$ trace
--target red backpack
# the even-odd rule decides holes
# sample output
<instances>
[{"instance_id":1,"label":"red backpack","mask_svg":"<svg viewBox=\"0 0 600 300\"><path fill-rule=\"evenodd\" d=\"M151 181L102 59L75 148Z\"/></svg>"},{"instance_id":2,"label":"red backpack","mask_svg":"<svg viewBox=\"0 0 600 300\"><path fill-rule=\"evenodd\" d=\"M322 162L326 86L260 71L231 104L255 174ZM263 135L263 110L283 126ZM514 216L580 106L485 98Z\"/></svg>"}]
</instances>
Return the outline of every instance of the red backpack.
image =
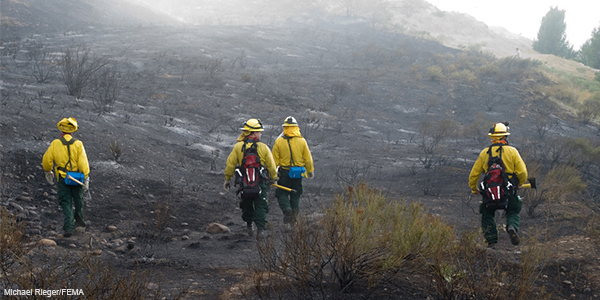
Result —
<instances>
[{"instance_id":1,"label":"red backpack","mask_svg":"<svg viewBox=\"0 0 600 300\"><path fill-rule=\"evenodd\" d=\"M483 198L483 202L487 208L500 209L506 209L508 205L508 196L513 195L516 191L515 186L508 177L508 175L505 171L504 163L502 160L502 144L492 144L488 150L489 158L487 171L479 185L479 190ZM492 146L499 146L498 150L499 156L495 157L492 156Z\"/></svg>"},{"instance_id":2,"label":"red backpack","mask_svg":"<svg viewBox=\"0 0 600 300\"><path fill-rule=\"evenodd\" d=\"M255 198L259 196L261 191L260 182L269 180L268 173L260 161L257 148L257 142L254 140L245 140L242 149L244 155L240 166L236 167L235 174L235 181L234 186L239 186L236 194L240 195L242 199Z\"/></svg>"}]
</instances>

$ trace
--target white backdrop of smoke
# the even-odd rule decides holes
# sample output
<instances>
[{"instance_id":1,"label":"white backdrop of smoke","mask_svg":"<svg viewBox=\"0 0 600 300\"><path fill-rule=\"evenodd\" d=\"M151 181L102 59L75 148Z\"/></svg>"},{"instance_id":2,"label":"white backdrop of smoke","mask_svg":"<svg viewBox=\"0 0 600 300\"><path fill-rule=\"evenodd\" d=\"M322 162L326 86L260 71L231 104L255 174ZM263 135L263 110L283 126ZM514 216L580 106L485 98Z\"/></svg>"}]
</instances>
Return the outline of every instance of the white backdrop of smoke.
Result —
<instances>
[{"instance_id":1,"label":"white backdrop of smoke","mask_svg":"<svg viewBox=\"0 0 600 300\"><path fill-rule=\"evenodd\" d=\"M492 1L468 0L425 0L441 10L448 11L454 11L468 14L485 23L489 26L499 26L530 39L535 39L542 19L550 9L550 7L557 7L561 10L565 10L566 35L569 43L573 45L575 50L579 50L582 44L589 39L594 28L600 27L600 1L576 0L530 0L526 1L518 0Z\"/></svg>"}]
</instances>

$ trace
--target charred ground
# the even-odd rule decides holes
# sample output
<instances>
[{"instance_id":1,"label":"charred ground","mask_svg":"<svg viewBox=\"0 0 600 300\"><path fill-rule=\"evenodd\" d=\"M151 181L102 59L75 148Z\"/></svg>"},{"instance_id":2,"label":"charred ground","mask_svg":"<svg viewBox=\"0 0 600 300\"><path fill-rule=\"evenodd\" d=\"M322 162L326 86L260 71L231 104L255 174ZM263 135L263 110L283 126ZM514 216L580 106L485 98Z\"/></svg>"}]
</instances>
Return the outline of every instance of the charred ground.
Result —
<instances>
[{"instance_id":1,"label":"charred ground","mask_svg":"<svg viewBox=\"0 0 600 300\"><path fill-rule=\"evenodd\" d=\"M511 143L521 148L537 146L536 151L523 149L526 162L541 153L561 152L552 140L563 136L587 138L597 144L596 127L573 120L573 114L536 89L537 85L549 85L551 80L535 69L536 62L528 60L498 59L490 55L447 48L438 43L378 29L358 18L304 17L268 26L155 26L144 23L134 28L100 25L93 28L74 22L41 32L22 28L2 37L1 165L2 169L1 203L28 221L28 238L34 241L46 236L57 240L59 252L77 252L88 248L104 250L99 257L121 272L141 268L163 277L166 290L189 285L187 298L225 299L241 297L235 288L249 284L249 263L256 259L255 241L243 234L243 224L234 194L221 190L225 160L245 119L258 116L267 126L262 140L271 146L281 129L281 121L290 114L296 117L315 157L316 180L305 180L306 192L301 205L305 214L317 213L336 193L361 180L385 192L392 199L416 200L463 231L478 227L477 200L468 196L467 177L474 158L487 143L486 130L494 121L511 121ZM591 210L598 208L594 198L560 202L552 215L522 213L522 236L529 239L551 220L551 236L545 243L557 251L547 270L546 284L558 300L573 294L576 299L588 299L598 293L599 271L598 247L585 231ZM52 187L45 183L40 159L50 142L57 137L56 122L66 116L76 117L81 127L75 136L84 142L91 165L91 199L84 211L90 225L87 231L67 240L58 236L62 219ZM75 45L83 45L97 58L108 59L117 69L121 91L116 103L104 108L88 94L79 99L68 94L58 65L46 83L36 82L29 53L37 46L58 54ZM394 290L406 298L423 299L427 292L415 286ZM269 219L276 233L283 216L271 196ZM214 221L231 227L231 234L211 235L204 231ZM500 253L518 256L519 247L510 246L507 237L501 237ZM123 151L117 162L109 146L116 141ZM19 1L2 1L3 17L7 14L6 8ZM10 8L9 16L18 17L18 10ZM118 227L116 233L106 230L110 225ZM116 249L129 243L133 249ZM48 67L58 62L48 59Z\"/></svg>"}]
</instances>

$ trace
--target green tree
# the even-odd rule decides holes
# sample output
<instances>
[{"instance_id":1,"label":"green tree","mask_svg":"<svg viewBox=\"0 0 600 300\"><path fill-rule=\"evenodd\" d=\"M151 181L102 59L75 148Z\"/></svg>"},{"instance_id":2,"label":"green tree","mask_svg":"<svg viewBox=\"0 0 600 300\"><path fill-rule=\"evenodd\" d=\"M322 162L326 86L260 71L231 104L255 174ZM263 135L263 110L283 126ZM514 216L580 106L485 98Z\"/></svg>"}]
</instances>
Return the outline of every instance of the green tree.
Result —
<instances>
[{"instance_id":1,"label":"green tree","mask_svg":"<svg viewBox=\"0 0 600 300\"><path fill-rule=\"evenodd\" d=\"M541 53L552 54L567 58L572 58L574 55L573 46L566 41L566 36L565 32L566 28L566 23L564 22L565 10L561 10L556 7L551 7L548 13L542 19L540 28L538 32L537 39L533 41L533 49Z\"/></svg>"},{"instance_id":2,"label":"green tree","mask_svg":"<svg viewBox=\"0 0 600 300\"><path fill-rule=\"evenodd\" d=\"M596 28L592 31L591 38L586 41L582 46L580 52L580 56L581 62L588 66L595 68L600 68L600 26Z\"/></svg>"}]
</instances>

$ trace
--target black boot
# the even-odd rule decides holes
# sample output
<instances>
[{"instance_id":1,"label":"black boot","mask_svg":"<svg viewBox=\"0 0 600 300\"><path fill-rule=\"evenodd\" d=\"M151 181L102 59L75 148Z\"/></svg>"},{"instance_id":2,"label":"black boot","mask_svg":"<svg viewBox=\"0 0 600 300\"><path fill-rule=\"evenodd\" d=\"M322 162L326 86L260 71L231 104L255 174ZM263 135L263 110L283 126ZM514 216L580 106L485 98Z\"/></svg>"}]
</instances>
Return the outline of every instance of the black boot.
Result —
<instances>
[{"instance_id":1,"label":"black boot","mask_svg":"<svg viewBox=\"0 0 600 300\"><path fill-rule=\"evenodd\" d=\"M511 225L510 224L507 228L507 231L510 237L511 243L514 245L519 245L520 243L520 239L515 228Z\"/></svg>"}]
</instances>

